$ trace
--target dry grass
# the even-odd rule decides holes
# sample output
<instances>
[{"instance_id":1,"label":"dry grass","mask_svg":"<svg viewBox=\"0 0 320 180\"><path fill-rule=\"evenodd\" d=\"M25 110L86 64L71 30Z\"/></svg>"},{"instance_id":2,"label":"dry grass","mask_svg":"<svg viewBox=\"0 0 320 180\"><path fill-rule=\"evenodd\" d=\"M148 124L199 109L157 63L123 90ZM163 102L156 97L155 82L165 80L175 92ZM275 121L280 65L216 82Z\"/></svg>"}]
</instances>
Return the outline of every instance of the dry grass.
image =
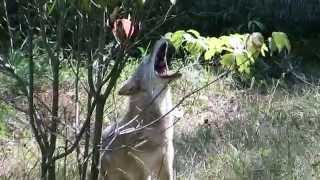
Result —
<instances>
[{"instance_id":1,"label":"dry grass","mask_svg":"<svg viewBox=\"0 0 320 180\"><path fill-rule=\"evenodd\" d=\"M192 106L190 113L186 113L184 121L191 122L196 121L200 123L192 125L192 132L177 133L176 143L176 159L177 175L178 179L228 179L232 180L245 179L260 180L283 179L316 179L320 178L319 169L319 120L320 93L319 88L315 87L305 87L288 90L280 88L270 88L269 92L265 94L260 94L254 91L248 92L241 92L233 91L232 95L228 92L223 92L228 95L221 95L216 86L201 93L202 98L196 98L194 104L200 103L202 106ZM207 123L203 123L203 114L208 119ZM208 99L203 102L201 103L202 99ZM184 106L185 109L190 106Z\"/></svg>"},{"instance_id":2,"label":"dry grass","mask_svg":"<svg viewBox=\"0 0 320 180\"><path fill-rule=\"evenodd\" d=\"M224 180L245 180L250 179L254 180L297 179L306 180L320 178L320 150L319 143L320 113L320 92L318 87L303 87L289 90L278 86L270 88L265 94L261 94L254 90L246 91L240 91L229 88L225 81L221 81L188 99L174 112L177 117L178 122L176 126L175 143L176 151L175 166L177 179L198 180ZM2 142L0 157L0 179L11 179L15 180L26 179L39 179L38 167L39 155L35 141L28 140L13 143L10 139L9 142ZM174 102L178 101L184 95L214 78L211 73L200 69L185 69L186 75L178 82L173 84ZM119 117L119 112L123 111L124 98L115 94L108 102L106 113L106 122ZM67 173L64 175L63 161L58 161L58 179L78 179L75 159L73 154L67 160ZM125 74L130 74L133 68L129 68Z\"/></svg>"}]
</instances>

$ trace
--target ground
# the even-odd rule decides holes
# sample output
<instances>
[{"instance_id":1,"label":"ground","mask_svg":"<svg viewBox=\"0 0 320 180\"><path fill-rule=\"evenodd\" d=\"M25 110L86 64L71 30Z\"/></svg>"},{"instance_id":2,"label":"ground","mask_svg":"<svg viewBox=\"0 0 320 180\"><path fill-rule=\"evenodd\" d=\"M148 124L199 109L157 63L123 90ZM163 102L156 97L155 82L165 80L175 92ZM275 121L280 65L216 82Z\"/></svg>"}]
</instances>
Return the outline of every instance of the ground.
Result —
<instances>
[{"instance_id":1,"label":"ground","mask_svg":"<svg viewBox=\"0 0 320 180\"><path fill-rule=\"evenodd\" d=\"M316 179L320 178L319 164L320 160L319 140L320 116L320 94L318 86L302 84L289 88L277 82L262 92L256 89L236 89L230 86L228 79L222 79L216 83L193 95L174 111L176 121L174 142L175 146L175 168L177 179L199 180L216 179L236 180L249 179L255 180L284 179ZM0 179L35 179L38 173L39 162L36 143L31 138L30 133L25 132L16 137L2 139L0 149ZM181 98L195 89L211 81L217 77L214 73L206 72L202 69L187 69L182 79L172 84L172 93L176 104ZM106 114L106 126L110 119L119 118L119 114L126 108L122 105L125 99L116 95L107 103L111 104ZM67 159L68 169L65 175L63 168L63 161L59 161L57 169L61 177L65 176L69 179L77 179L76 161L72 155Z\"/></svg>"}]
</instances>

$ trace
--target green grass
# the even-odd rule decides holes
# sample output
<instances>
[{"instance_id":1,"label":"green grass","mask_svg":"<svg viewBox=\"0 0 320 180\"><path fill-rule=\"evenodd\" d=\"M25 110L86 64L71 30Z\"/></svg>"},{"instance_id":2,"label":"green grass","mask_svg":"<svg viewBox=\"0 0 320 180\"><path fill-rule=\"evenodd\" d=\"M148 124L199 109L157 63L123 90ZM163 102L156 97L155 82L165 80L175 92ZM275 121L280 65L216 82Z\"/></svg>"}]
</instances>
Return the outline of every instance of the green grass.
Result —
<instances>
[{"instance_id":1,"label":"green grass","mask_svg":"<svg viewBox=\"0 0 320 180\"><path fill-rule=\"evenodd\" d=\"M299 180L320 179L320 149L319 145L320 111L320 89L316 86L302 86L290 89L280 83L272 85L261 94L261 91L256 89L244 90L233 89L228 79L219 81L188 99L177 109L183 114L176 127L175 140L175 168L177 180L288 180L295 179ZM0 179L18 180L23 179L39 179L39 160L36 143L32 141L22 141L15 144L1 147L0 163L5 163L11 167L6 173L0 175ZM174 102L176 102L187 93L211 81L218 72L213 72L200 68L189 67L184 69L185 75L182 79L172 84L173 86ZM105 125L112 119L117 118L124 109L123 103L126 98L117 96L116 89L107 103L106 110ZM57 174L58 179L65 179L78 180L77 164L74 154L67 158L67 174L65 174L63 160L58 161ZM136 64L132 63L125 69L117 88L135 68ZM207 119L208 123L203 122Z\"/></svg>"},{"instance_id":2,"label":"green grass","mask_svg":"<svg viewBox=\"0 0 320 180\"><path fill-rule=\"evenodd\" d=\"M243 180L248 179L252 180L297 179L316 179L320 178L319 169L319 159L318 155L320 152L319 142L320 102L320 91L318 87L306 87L293 90L289 93L278 89L275 91L264 95L248 93L244 96L239 96L240 101L245 113L241 118L232 118L219 126L207 125L198 126L192 133L183 134L175 138L176 150L176 162L178 179L210 179ZM250 100L249 96L255 97Z\"/></svg>"}]
</instances>

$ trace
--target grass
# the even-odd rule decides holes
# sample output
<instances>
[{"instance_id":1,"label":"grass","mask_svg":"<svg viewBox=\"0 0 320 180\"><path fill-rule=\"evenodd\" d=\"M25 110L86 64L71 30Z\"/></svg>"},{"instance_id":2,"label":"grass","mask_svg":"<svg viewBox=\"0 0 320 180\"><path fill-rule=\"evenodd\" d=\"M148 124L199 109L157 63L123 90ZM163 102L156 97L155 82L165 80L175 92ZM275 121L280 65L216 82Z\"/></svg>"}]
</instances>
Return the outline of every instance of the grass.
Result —
<instances>
[{"instance_id":1,"label":"grass","mask_svg":"<svg viewBox=\"0 0 320 180\"><path fill-rule=\"evenodd\" d=\"M244 91L232 89L224 79L188 99L179 107L175 113L179 113L179 122L176 127L175 140L175 167L177 179L182 180L283 180L299 179L303 180L320 179L320 149L319 145L320 111L320 90L318 86L302 86L289 89L276 83L262 94L257 90L253 89ZM0 156L0 179L37 179L38 173L37 163L39 158L34 141L27 141L1 147L2 152ZM213 79L215 73L199 68L184 68L185 74L184 78L173 84L174 103L181 97L196 88L201 86ZM106 121L119 117L119 112L123 111L124 98L117 96L115 91L112 97L108 101L106 111ZM71 155L67 160L67 179L77 179L76 161ZM63 162L62 160L58 162L58 179L64 177ZM136 64L130 64L125 71L121 81L132 72Z\"/></svg>"},{"instance_id":2,"label":"grass","mask_svg":"<svg viewBox=\"0 0 320 180\"><path fill-rule=\"evenodd\" d=\"M235 180L250 179L255 180L259 179L263 180L286 179L316 179L320 178L319 169L319 120L320 92L318 87L303 87L289 91L277 89L263 95L252 92L238 95L240 106L245 115L238 117L233 117L219 125L215 125L215 121L200 125L191 133L183 133L176 138L176 149L177 153L176 157L177 175L178 179L222 179ZM197 119L198 115L195 115L186 120L191 121Z\"/></svg>"}]
</instances>

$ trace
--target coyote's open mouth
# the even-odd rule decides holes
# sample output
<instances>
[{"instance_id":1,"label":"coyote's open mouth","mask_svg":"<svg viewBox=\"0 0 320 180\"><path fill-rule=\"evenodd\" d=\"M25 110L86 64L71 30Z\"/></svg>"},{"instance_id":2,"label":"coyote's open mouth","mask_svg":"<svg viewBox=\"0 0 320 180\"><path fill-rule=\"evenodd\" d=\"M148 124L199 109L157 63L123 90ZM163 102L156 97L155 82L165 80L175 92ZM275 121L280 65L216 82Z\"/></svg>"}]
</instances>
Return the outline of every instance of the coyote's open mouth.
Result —
<instances>
[{"instance_id":1,"label":"coyote's open mouth","mask_svg":"<svg viewBox=\"0 0 320 180\"><path fill-rule=\"evenodd\" d=\"M168 42L164 41L157 50L155 57L154 69L156 74L161 78L167 79L168 78L176 78L181 76L181 74L177 72L172 72L174 71L169 70L169 65L167 65L171 62L168 62L167 57L168 46Z\"/></svg>"}]
</instances>

